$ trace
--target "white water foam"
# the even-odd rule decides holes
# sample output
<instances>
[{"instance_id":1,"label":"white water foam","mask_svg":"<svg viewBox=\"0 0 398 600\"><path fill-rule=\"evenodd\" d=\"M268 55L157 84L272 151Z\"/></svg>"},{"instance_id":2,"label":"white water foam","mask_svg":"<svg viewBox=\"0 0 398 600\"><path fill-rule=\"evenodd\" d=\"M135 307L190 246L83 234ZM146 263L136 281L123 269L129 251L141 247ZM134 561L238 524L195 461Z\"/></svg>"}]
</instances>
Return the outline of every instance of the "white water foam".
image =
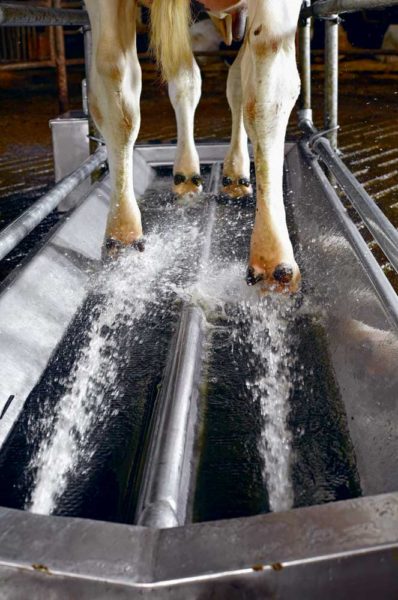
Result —
<instances>
[{"instance_id":1,"label":"white water foam","mask_svg":"<svg viewBox=\"0 0 398 600\"><path fill-rule=\"evenodd\" d=\"M262 420L261 437L259 441L259 449L263 462L263 477L267 487L270 508L273 512L288 510L292 507L294 498L291 477L292 437L287 424L287 418L290 410L289 401L292 388L291 373L294 360L291 337L288 331L292 315L293 304L291 299L284 297L261 299L257 304L248 307L250 322L250 338L252 346L252 356L254 380L247 381L247 387L251 394L253 400L259 403Z\"/></svg>"},{"instance_id":2,"label":"white water foam","mask_svg":"<svg viewBox=\"0 0 398 600\"><path fill-rule=\"evenodd\" d=\"M94 290L104 298L100 311L90 317L87 342L65 383L67 391L57 405L55 426L51 420L46 428L49 432L30 466L37 473L27 508L34 513L51 514L56 508L58 501L66 489L69 473L88 461L93 450L90 444L89 433L94 425L104 422L111 409L111 397L105 395L105 389L116 383L119 359L117 340L103 333L111 330L122 316L130 328L144 313L148 303L161 303L167 293L170 282L181 274L180 256L187 254L198 238L198 227L185 225L162 235L154 233L148 237L146 251L142 254L132 251L125 254L110 268L103 271L94 285Z\"/></svg>"},{"instance_id":3,"label":"white water foam","mask_svg":"<svg viewBox=\"0 0 398 600\"><path fill-rule=\"evenodd\" d=\"M292 386L291 374L296 360L292 333L289 329L297 312L295 298L278 294L261 296L257 287L248 287L243 278L245 264L235 260L220 267L214 260L201 278L188 290L180 290L181 295L185 293L185 300L189 299L202 307L208 316L217 312L223 316L226 303L235 304L238 309L236 321L231 334L238 344L250 344L250 358L252 377L246 383L250 399L259 405L261 413L261 437L259 441L259 453L263 461L262 471L264 483L267 487L270 509L275 512L291 509L294 499L291 475L292 449L292 437L288 427L287 420L290 409L289 403ZM242 338L242 322L249 325L249 332Z\"/></svg>"}]
</instances>

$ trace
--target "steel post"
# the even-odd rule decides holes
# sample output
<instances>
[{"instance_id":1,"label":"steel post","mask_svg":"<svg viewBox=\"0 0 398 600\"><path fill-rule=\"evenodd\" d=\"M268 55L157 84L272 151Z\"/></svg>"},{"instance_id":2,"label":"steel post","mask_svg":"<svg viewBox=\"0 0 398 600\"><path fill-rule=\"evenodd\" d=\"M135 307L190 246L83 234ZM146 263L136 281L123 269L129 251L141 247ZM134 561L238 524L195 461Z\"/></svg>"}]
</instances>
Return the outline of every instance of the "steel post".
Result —
<instances>
[{"instance_id":1,"label":"steel post","mask_svg":"<svg viewBox=\"0 0 398 600\"><path fill-rule=\"evenodd\" d=\"M334 14L325 23L325 94L324 117L324 126L325 130L333 129L327 136L333 148L337 148L338 105L338 20L338 15Z\"/></svg>"},{"instance_id":2,"label":"steel post","mask_svg":"<svg viewBox=\"0 0 398 600\"><path fill-rule=\"evenodd\" d=\"M300 111L302 115L305 114L306 118L312 120L311 87L311 18L302 18L299 23L299 58L301 82ZM311 0L304 0L304 6L308 8L311 4Z\"/></svg>"}]
</instances>

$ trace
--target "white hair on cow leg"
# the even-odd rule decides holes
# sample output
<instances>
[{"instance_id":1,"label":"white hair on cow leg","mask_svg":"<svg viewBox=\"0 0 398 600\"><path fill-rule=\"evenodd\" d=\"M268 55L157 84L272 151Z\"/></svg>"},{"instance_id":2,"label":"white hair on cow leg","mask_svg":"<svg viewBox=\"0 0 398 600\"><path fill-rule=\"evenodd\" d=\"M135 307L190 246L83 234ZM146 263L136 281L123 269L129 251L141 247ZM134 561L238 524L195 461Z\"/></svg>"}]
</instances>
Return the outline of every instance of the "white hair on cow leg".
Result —
<instances>
[{"instance_id":1,"label":"white hair on cow leg","mask_svg":"<svg viewBox=\"0 0 398 600\"><path fill-rule=\"evenodd\" d=\"M295 57L295 33L302 0L281 0L275 3L271 0L259 2L248 2L248 24L241 69L245 125L254 148L257 189L256 215L251 242L248 277L248 283L253 284L260 280L267 289L295 292L299 286L300 274L294 255L287 227L283 199L283 177L284 143L288 119L299 93L300 83Z\"/></svg>"},{"instance_id":2,"label":"white hair on cow leg","mask_svg":"<svg viewBox=\"0 0 398 600\"><path fill-rule=\"evenodd\" d=\"M196 193L203 191L200 175L200 163L194 140L194 115L201 96L201 77L199 68L192 55L191 69L182 67L175 77L168 83L169 96L175 112L177 125L177 146L173 172L174 176L174 191L179 194Z\"/></svg>"},{"instance_id":3,"label":"white hair on cow leg","mask_svg":"<svg viewBox=\"0 0 398 600\"><path fill-rule=\"evenodd\" d=\"M106 143L108 155L112 192L106 232L106 238L122 245L129 245L139 240L142 236L141 216L134 193L133 178L133 149L140 126L140 112L139 103L141 91L141 70L138 60L136 45L136 0L126 0L121 4L104 0L86 0L92 30L93 40L92 64L90 78L90 112Z\"/></svg>"},{"instance_id":4,"label":"white hair on cow leg","mask_svg":"<svg viewBox=\"0 0 398 600\"><path fill-rule=\"evenodd\" d=\"M241 82L241 63L244 47L242 47L238 55L229 70L227 82L227 98L231 110L232 122L232 128L230 145L224 161L223 170L223 186L222 191L232 197L238 198L243 197L252 193L252 187L250 183L250 159L248 149L248 140L246 131L243 120L242 83Z\"/></svg>"}]
</instances>

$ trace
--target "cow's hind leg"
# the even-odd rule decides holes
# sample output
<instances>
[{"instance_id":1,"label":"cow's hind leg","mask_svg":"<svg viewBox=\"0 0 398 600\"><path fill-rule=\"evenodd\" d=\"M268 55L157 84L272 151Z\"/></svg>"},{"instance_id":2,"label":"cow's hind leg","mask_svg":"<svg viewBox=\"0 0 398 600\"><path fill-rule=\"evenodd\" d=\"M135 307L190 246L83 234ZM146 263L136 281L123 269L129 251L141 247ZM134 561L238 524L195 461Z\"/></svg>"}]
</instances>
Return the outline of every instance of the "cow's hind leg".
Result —
<instances>
[{"instance_id":1,"label":"cow's hind leg","mask_svg":"<svg viewBox=\"0 0 398 600\"><path fill-rule=\"evenodd\" d=\"M242 82L245 125L254 148L257 189L255 225L252 234L247 282L251 285L261 280L266 288L281 291L296 291L300 280L300 272L294 256L287 228L283 199L283 176L284 142L288 119L299 92L299 79L295 58L295 33L301 0L249 0L249 24L242 64Z\"/></svg>"},{"instance_id":2,"label":"cow's hind leg","mask_svg":"<svg viewBox=\"0 0 398 600\"><path fill-rule=\"evenodd\" d=\"M122 246L133 245L143 250L141 218L133 187L133 149L140 125L140 117L139 102L141 90L141 72L136 49L135 20L136 0L86 0L93 34L93 51L90 84L90 107L92 116L106 143L109 163L111 183L111 201L106 230L107 247L112 251Z\"/></svg>"},{"instance_id":3,"label":"cow's hind leg","mask_svg":"<svg viewBox=\"0 0 398 600\"><path fill-rule=\"evenodd\" d=\"M192 68L181 68L177 74L169 83L169 96L175 112L177 125L177 149L173 172L174 176L174 192L181 195L189 193L196 193L202 191L202 180L200 174L200 163L194 140L194 115L201 96L201 77L199 68L192 55Z\"/></svg>"},{"instance_id":4,"label":"cow's hind leg","mask_svg":"<svg viewBox=\"0 0 398 600\"><path fill-rule=\"evenodd\" d=\"M250 183L250 160L248 150L248 141L243 119L242 89L241 78L241 62L244 49L242 46L238 55L229 70L227 82L227 98L231 110L232 122L231 142L226 156L224 160L223 171L222 192L231 197L238 198L252 194L252 187Z\"/></svg>"}]
</instances>

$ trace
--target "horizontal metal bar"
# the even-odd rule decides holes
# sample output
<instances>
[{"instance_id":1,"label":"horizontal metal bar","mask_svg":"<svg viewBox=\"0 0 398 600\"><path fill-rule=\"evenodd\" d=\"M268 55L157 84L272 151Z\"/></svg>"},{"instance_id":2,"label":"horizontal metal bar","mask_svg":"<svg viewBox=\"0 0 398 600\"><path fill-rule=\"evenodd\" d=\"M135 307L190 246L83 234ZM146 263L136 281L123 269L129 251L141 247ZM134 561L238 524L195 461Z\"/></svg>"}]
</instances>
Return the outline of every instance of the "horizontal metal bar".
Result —
<instances>
[{"instance_id":1,"label":"horizontal metal bar","mask_svg":"<svg viewBox=\"0 0 398 600\"><path fill-rule=\"evenodd\" d=\"M0 4L0 26L89 26L89 20L86 12L82 10L64 9L57 9L42 7L15 4L11 3Z\"/></svg>"},{"instance_id":2,"label":"horizontal metal bar","mask_svg":"<svg viewBox=\"0 0 398 600\"><path fill-rule=\"evenodd\" d=\"M313 2L311 6L303 9L300 16L304 18L313 17L328 17L336 13L353 12L368 9L381 9L391 6L398 5L398 0L318 0L317 2Z\"/></svg>"},{"instance_id":3,"label":"horizontal metal bar","mask_svg":"<svg viewBox=\"0 0 398 600\"><path fill-rule=\"evenodd\" d=\"M348 215L346 210L327 178L314 154L310 151L305 141L302 141L301 147L307 158L311 163L312 170L319 180L324 190L325 197L335 211L338 220L354 251L364 268L381 302L392 325L398 329L398 297L357 228Z\"/></svg>"},{"instance_id":4,"label":"horizontal metal bar","mask_svg":"<svg viewBox=\"0 0 398 600\"><path fill-rule=\"evenodd\" d=\"M0 233L0 261L6 256L36 227L57 207L62 200L63 200L97 168L105 161L107 156L105 147L101 147L91 156L77 169L58 183L46 194L38 200Z\"/></svg>"},{"instance_id":5,"label":"horizontal metal bar","mask_svg":"<svg viewBox=\"0 0 398 600\"><path fill-rule=\"evenodd\" d=\"M44 60L40 61L15 62L5 63L0 62L0 71L14 71L34 69L49 68L56 68L55 62L50 60ZM69 66L84 65L84 59L72 58L74 59L66 59L66 65Z\"/></svg>"},{"instance_id":6,"label":"horizontal metal bar","mask_svg":"<svg viewBox=\"0 0 398 600\"><path fill-rule=\"evenodd\" d=\"M197 524L160 532L130 525L83 519L38 515L1 507L2 543L0 547L0 576L4 598L16 598L15 590L29 589L29 600L41 600L45 597L105 597L109 600L143 598L231 598L231 588L245 592L234 597L266 598L268 590L283 590L279 597L289 600L298 598L332 600L346 597L347 587L359 592L352 598L377 597L388 600L397 598L396 556L397 546L398 493L373 496L296 509L292 511ZM218 587L225 581L224 589Z\"/></svg>"}]
</instances>

